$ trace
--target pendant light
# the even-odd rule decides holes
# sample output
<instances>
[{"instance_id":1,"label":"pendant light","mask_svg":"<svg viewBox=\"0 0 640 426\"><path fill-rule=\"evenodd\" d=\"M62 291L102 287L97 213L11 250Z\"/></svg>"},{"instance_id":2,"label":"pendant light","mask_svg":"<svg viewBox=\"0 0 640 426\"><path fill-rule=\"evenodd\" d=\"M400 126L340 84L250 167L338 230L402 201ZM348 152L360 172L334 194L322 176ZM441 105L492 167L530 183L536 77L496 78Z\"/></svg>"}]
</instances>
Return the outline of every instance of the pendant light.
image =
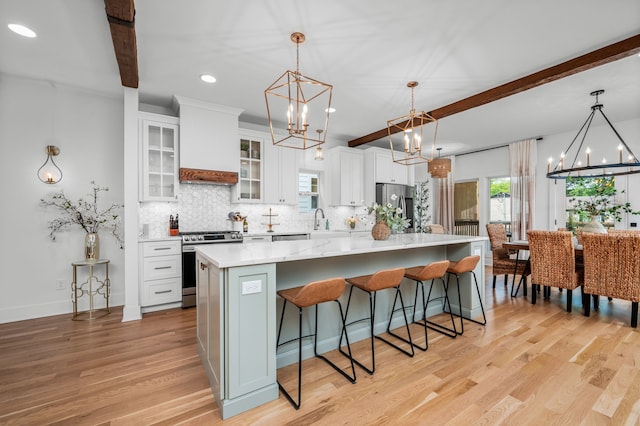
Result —
<instances>
[{"instance_id":1,"label":"pendant light","mask_svg":"<svg viewBox=\"0 0 640 426\"><path fill-rule=\"evenodd\" d=\"M265 91L265 96L270 130L273 144L284 147L299 149L306 149L320 145L325 142L331 104L332 90L333 86L306 76L300 73L299 47L305 40L305 35L299 32L295 32L289 37L296 45L296 71L287 70L271 85ZM281 122L287 130L287 135L281 138L273 132ZM324 138L320 131L317 138L308 129L319 128L324 132Z\"/></svg>"},{"instance_id":2,"label":"pendant light","mask_svg":"<svg viewBox=\"0 0 640 426\"><path fill-rule=\"evenodd\" d=\"M602 177L626 175L640 173L640 162L603 112L603 104L599 103L598 98L605 90L597 90L590 93L591 96L595 96L595 104L591 106L591 112L573 140L561 154L556 164L552 168L553 158L549 159L546 177L553 179L566 179L570 177ZM609 160L604 157L600 160L591 159L591 147L585 141L591 125L598 112L616 137L612 138L614 143L609 145ZM597 144L604 148L607 141L602 140ZM580 139L579 144L574 147L575 142ZM619 142L615 148L616 139ZM570 155L573 159L569 160Z\"/></svg>"},{"instance_id":3,"label":"pendant light","mask_svg":"<svg viewBox=\"0 0 640 426\"><path fill-rule=\"evenodd\" d=\"M441 158L440 156L442 148L438 147L437 149L438 153L438 157L431 160L428 164L428 171L433 178L446 178L449 172L451 172L451 160L448 158Z\"/></svg>"},{"instance_id":4,"label":"pendant light","mask_svg":"<svg viewBox=\"0 0 640 426\"><path fill-rule=\"evenodd\" d=\"M324 158L322 148L321 146L317 146L316 150L315 159L316 160L320 161L324 160ZM320 141L321 137L321 133L324 131L321 129L317 129L316 131L318 134L318 138Z\"/></svg>"},{"instance_id":5,"label":"pendant light","mask_svg":"<svg viewBox=\"0 0 640 426\"><path fill-rule=\"evenodd\" d=\"M433 144L435 148L438 122L435 118L423 111L416 112L414 106L414 89L418 86L418 82L414 81L410 81L407 85L411 90L411 109L409 114L387 121L387 125L390 147L393 161L400 164L409 165L424 163L431 161L422 154L423 142L423 126L430 123L435 123L434 128Z\"/></svg>"},{"instance_id":6,"label":"pendant light","mask_svg":"<svg viewBox=\"0 0 640 426\"><path fill-rule=\"evenodd\" d=\"M55 184L59 182L62 178L62 172L60 168L54 163L53 157L58 155L60 151L58 147L51 145L47 145L45 149L47 153L47 158L42 166L38 170L37 174L39 179L44 183L49 184Z\"/></svg>"}]
</instances>

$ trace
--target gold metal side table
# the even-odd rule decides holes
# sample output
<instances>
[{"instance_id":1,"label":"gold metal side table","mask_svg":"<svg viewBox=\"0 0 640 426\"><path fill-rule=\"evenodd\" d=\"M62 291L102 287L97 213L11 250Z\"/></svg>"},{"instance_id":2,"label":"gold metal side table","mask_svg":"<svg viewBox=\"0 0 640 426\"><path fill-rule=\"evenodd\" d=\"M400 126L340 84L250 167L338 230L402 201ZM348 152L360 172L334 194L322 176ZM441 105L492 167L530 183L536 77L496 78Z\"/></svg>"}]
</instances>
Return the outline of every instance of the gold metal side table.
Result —
<instances>
[{"instance_id":1,"label":"gold metal side table","mask_svg":"<svg viewBox=\"0 0 640 426\"><path fill-rule=\"evenodd\" d=\"M72 292L73 314L72 320L90 320L104 316L110 313L109 302L110 290L109 267L110 260L105 259L100 259L96 260L85 260L77 261L72 263L73 271L73 281L71 285ZM78 299L85 295L89 296L89 310L78 312ZM88 267L88 272L87 281L78 284L78 267ZM94 296L100 294L105 298L106 303L106 307L102 308L94 308ZM104 279L102 281L94 275L94 267L97 265L104 265L105 269Z\"/></svg>"}]
</instances>

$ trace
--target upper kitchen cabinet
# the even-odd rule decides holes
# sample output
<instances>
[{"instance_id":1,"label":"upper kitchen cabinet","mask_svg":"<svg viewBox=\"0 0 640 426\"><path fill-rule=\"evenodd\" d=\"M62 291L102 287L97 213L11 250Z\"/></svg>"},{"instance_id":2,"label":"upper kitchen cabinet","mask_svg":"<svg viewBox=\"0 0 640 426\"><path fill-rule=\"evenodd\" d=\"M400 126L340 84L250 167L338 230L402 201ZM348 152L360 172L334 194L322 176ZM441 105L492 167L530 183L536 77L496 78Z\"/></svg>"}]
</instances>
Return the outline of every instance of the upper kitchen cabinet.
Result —
<instances>
[{"instance_id":1,"label":"upper kitchen cabinet","mask_svg":"<svg viewBox=\"0 0 640 426\"><path fill-rule=\"evenodd\" d=\"M364 160L363 151L358 149L342 147L334 147L327 150L330 164L331 205L354 206L358 206L363 205L364 200L363 185L363 164Z\"/></svg>"},{"instance_id":2,"label":"upper kitchen cabinet","mask_svg":"<svg viewBox=\"0 0 640 426\"><path fill-rule=\"evenodd\" d=\"M178 140L179 118L140 112L139 117L140 144L141 150L141 170L139 197L141 201L177 201L178 179Z\"/></svg>"},{"instance_id":3,"label":"upper kitchen cabinet","mask_svg":"<svg viewBox=\"0 0 640 426\"><path fill-rule=\"evenodd\" d=\"M372 172L374 183L385 183L407 185L411 184L410 174L412 174L413 167L393 162L393 159L390 151L382 148L369 148L365 150L365 161L368 167L372 167ZM398 157L405 154L398 153Z\"/></svg>"},{"instance_id":4,"label":"upper kitchen cabinet","mask_svg":"<svg viewBox=\"0 0 640 426\"><path fill-rule=\"evenodd\" d=\"M300 150L273 145L270 135L265 135L264 154L265 161L264 164L265 171L264 178L264 202L270 204L287 204L294 205L298 203L298 183L299 179L298 174Z\"/></svg>"},{"instance_id":5,"label":"upper kitchen cabinet","mask_svg":"<svg viewBox=\"0 0 640 426\"><path fill-rule=\"evenodd\" d=\"M237 139L235 146L239 157L237 162L240 171L237 184L232 192L231 198L231 202L261 202L263 199L263 181L265 162L263 158L264 134L257 132L241 130L239 133L239 143Z\"/></svg>"},{"instance_id":6,"label":"upper kitchen cabinet","mask_svg":"<svg viewBox=\"0 0 640 426\"><path fill-rule=\"evenodd\" d=\"M240 151L238 147L238 117L243 110L209 103L180 96L173 96L179 110L180 122L180 168L230 172L238 173L239 169Z\"/></svg>"}]
</instances>

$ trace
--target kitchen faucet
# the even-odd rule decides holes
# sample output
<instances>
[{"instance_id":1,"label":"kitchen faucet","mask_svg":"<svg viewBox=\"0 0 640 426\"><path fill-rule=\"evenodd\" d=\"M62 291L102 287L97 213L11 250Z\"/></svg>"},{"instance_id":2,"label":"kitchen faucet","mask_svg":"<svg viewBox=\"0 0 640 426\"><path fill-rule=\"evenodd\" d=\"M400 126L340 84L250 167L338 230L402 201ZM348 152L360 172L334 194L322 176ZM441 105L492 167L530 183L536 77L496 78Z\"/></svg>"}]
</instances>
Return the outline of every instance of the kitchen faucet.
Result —
<instances>
[{"instance_id":1,"label":"kitchen faucet","mask_svg":"<svg viewBox=\"0 0 640 426\"><path fill-rule=\"evenodd\" d=\"M319 228L319 221L317 217L318 212L320 212L322 215L323 220L326 217L322 208L318 208L315 210L314 217L314 230L318 230Z\"/></svg>"}]
</instances>

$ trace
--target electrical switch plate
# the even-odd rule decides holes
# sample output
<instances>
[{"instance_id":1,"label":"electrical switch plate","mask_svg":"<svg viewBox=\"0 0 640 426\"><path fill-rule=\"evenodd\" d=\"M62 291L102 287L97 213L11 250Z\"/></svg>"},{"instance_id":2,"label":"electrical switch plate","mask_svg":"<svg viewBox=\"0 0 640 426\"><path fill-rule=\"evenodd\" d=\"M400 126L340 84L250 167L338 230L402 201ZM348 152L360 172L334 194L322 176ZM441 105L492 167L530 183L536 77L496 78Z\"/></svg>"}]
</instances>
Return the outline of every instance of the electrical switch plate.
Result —
<instances>
[{"instance_id":1,"label":"electrical switch plate","mask_svg":"<svg viewBox=\"0 0 640 426\"><path fill-rule=\"evenodd\" d=\"M262 281L260 280L254 280L252 281L246 281L242 283L242 295L245 295L259 293L262 291Z\"/></svg>"}]
</instances>

